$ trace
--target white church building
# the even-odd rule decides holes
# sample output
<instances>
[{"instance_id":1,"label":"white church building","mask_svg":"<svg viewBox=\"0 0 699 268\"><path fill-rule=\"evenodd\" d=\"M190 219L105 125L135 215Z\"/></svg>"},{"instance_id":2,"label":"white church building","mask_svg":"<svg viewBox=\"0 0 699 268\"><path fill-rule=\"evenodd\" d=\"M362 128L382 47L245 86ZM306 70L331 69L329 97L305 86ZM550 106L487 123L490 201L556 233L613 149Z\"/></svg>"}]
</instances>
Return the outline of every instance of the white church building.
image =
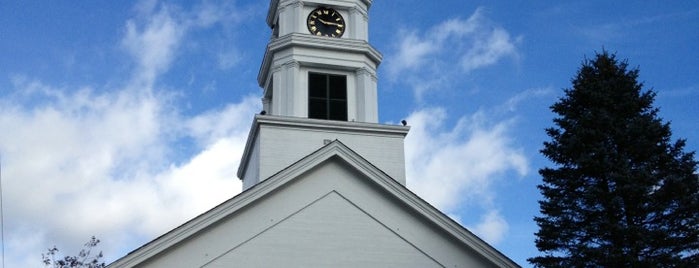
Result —
<instances>
[{"instance_id":1,"label":"white church building","mask_svg":"<svg viewBox=\"0 0 699 268\"><path fill-rule=\"evenodd\" d=\"M378 120L377 70L383 56L368 43L369 12L373 0L271 0L266 21L273 31L258 76L258 81L263 90L263 113L255 115L237 176L243 180L244 191L236 196L144 245L112 263L108 267L471 267L520 267L510 259L406 188L404 140L409 131L409 126L380 124Z\"/></svg>"}]
</instances>

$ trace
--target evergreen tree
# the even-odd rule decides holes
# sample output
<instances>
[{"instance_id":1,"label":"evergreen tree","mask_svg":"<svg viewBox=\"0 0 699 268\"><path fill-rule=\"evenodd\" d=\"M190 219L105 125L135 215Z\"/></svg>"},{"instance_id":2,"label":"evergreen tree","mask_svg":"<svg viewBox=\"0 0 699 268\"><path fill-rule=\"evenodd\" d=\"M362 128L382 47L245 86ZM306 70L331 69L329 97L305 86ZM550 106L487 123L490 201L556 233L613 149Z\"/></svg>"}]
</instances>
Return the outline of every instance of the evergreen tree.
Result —
<instances>
[{"instance_id":1,"label":"evergreen tree","mask_svg":"<svg viewBox=\"0 0 699 268\"><path fill-rule=\"evenodd\" d=\"M545 130L552 140L545 143L541 152L555 164L554 168L543 168L538 170L544 181L538 187L544 197L539 203L542 216L534 218L540 229L536 234L536 245L543 255L527 260L538 267L699 267L699 177L693 151L685 154L683 138L672 143L670 125L657 117L658 109L653 107L655 92L643 90L643 84L637 82L638 68L627 70L627 62L617 60L615 55L604 51L591 60L585 60L572 82L572 88L564 90L565 95L550 108L558 115L554 120L554 127Z\"/></svg>"}]
</instances>

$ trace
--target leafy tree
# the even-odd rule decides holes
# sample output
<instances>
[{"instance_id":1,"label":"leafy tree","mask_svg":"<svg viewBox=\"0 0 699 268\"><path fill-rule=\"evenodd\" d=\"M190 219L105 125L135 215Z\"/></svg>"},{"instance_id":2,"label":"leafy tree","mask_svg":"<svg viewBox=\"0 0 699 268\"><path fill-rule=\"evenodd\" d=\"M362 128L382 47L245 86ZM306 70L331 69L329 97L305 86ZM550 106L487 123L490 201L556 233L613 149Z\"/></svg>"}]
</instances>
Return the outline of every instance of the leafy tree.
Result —
<instances>
[{"instance_id":1,"label":"leafy tree","mask_svg":"<svg viewBox=\"0 0 699 268\"><path fill-rule=\"evenodd\" d=\"M542 215L534 219L540 228L536 235L536 245L543 255L527 260L538 267L699 267L699 178L694 152L684 153L685 140L680 139L672 143L670 125L657 117L658 109L652 106L655 96L653 90L643 90L643 84L638 82L638 68L627 70L627 62L617 60L615 55L604 51L591 60L585 60L572 82L572 88L564 90L565 95L550 108L559 116L553 120L555 126L545 130L552 140L545 143L541 153L556 164L554 168L543 168L538 170L544 181L538 187L544 198L539 202Z\"/></svg>"},{"instance_id":2,"label":"leafy tree","mask_svg":"<svg viewBox=\"0 0 699 268\"><path fill-rule=\"evenodd\" d=\"M59 250L55 247L48 249L47 253L41 255L43 262L46 267L61 268L102 268L106 266L105 263L100 260L103 256L101 252L93 256L91 252L93 248L95 248L100 241L93 236L91 238L84 246L77 256L65 256L61 258L57 254Z\"/></svg>"}]
</instances>

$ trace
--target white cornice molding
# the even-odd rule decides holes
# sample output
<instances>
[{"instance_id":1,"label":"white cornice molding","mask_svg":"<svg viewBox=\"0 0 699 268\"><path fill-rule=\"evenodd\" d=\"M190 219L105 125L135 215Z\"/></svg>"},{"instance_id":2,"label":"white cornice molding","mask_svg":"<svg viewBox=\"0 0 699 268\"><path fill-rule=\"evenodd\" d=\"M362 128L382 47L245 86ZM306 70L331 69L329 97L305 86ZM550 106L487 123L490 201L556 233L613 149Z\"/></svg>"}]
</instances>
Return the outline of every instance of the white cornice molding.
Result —
<instances>
[{"instance_id":1,"label":"white cornice molding","mask_svg":"<svg viewBox=\"0 0 699 268\"><path fill-rule=\"evenodd\" d=\"M357 71L358 76L359 75L363 75L368 74L374 81L378 81L378 77L375 71L371 71L367 68L362 68Z\"/></svg>"},{"instance_id":2,"label":"white cornice molding","mask_svg":"<svg viewBox=\"0 0 699 268\"><path fill-rule=\"evenodd\" d=\"M330 50L348 53L363 54L377 66L381 63L384 56L367 42L363 40L339 38L334 38L310 35L310 34L293 33L275 39L270 42L267 47L258 76L258 84L263 87L268 77L271 66L274 59L274 54L279 51L292 47L297 47L310 48L322 50Z\"/></svg>"},{"instance_id":3,"label":"white cornice molding","mask_svg":"<svg viewBox=\"0 0 699 268\"><path fill-rule=\"evenodd\" d=\"M278 11L280 7L280 4L287 4L283 6L285 6L289 4L307 2L316 2L318 1L306 0L308 1L298 0L270 0L269 8L266 20L267 23L270 28L274 27L274 24L278 15ZM360 0L367 6L367 10L363 10L366 15L373 2L372 0ZM338 3L347 2L355 2L356 0L335 0L331 1L325 1L331 4L334 2Z\"/></svg>"},{"instance_id":4,"label":"white cornice molding","mask_svg":"<svg viewBox=\"0 0 699 268\"><path fill-rule=\"evenodd\" d=\"M379 135L398 135L403 136L407 135L410 127L406 126L380 124L376 123L354 122L316 119L297 117L274 116L268 115L256 115L255 120L258 124L263 124L279 126L292 127L330 131L352 132L371 133Z\"/></svg>"},{"instance_id":5,"label":"white cornice molding","mask_svg":"<svg viewBox=\"0 0 699 268\"><path fill-rule=\"evenodd\" d=\"M300 63L299 61L295 60L291 60L287 62L285 62L282 66L285 68L299 68L301 64Z\"/></svg>"},{"instance_id":6,"label":"white cornice molding","mask_svg":"<svg viewBox=\"0 0 699 268\"><path fill-rule=\"evenodd\" d=\"M274 23L276 19L278 6L279 4L279 0L270 0L270 3L268 13L266 20L267 23L270 28L272 28L274 27Z\"/></svg>"}]
</instances>

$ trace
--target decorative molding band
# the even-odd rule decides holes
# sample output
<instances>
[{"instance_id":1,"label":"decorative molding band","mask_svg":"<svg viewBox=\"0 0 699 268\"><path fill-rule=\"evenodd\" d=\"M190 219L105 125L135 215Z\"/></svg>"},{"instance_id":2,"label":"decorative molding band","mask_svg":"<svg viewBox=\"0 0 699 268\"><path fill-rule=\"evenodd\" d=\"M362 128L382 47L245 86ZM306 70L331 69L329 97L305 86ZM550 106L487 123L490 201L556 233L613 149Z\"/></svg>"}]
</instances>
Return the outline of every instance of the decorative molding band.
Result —
<instances>
[{"instance_id":1,"label":"decorative molding band","mask_svg":"<svg viewBox=\"0 0 699 268\"><path fill-rule=\"evenodd\" d=\"M381 53L364 40L337 38L320 37L307 34L293 33L274 39L268 44L258 76L258 81L259 85L263 85L269 73L274 55L276 52L293 46L337 51L351 53L363 54L377 65L382 61L383 57Z\"/></svg>"},{"instance_id":2,"label":"decorative molding band","mask_svg":"<svg viewBox=\"0 0 699 268\"><path fill-rule=\"evenodd\" d=\"M410 128L408 126L380 124L376 123L356 122L343 121L327 120L313 119L301 117L297 117L262 115L256 115L255 122L258 126L262 124L297 128L314 129L335 132L354 132L369 133L378 135L395 136L406 136Z\"/></svg>"},{"instance_id":3,"label":"decorative molding band","mask_svg":"<svg viewBox=\"0 0 699 268\"><path fill-rule=\"evenodd\" d=\"M367 21L369 20L368 10L358 6L353 6L355 7L350 8L349 12L352 14L359 13L364 20Z\"/></svg>"},{"instance_id":4,"label":"decorative molding band","mask_svg":"<svg viewBox=\"0 0 699 268\"><path fill-rule=\"evenodd\" d=\"M273 27L276 18L280 9L292 4L304 4L304 2L308 2L310 1L296 0L270 0L269 10L267 16L266 21L269 27ZM362 10L364 14L368 14L368 10L371 6L374 0L361 0L366 6L366 10ZM341 2L347 2L346 0ZM282 6L280 8L280 2Z\"/></svg>"},{"instance_id":5,"label":"decorative molding band","mask_svg":"<svg viewBox=\"0 0 699 268\"><path fill-rule=\"evenodd\" d=\"M378 81L378 77L376 72L375 70L371 70L367 68L361 68L356 71L356 72L357 75L361 76L365 75L369 75L373 81Z\"/></svg>"},{"instance_id":6,"label":"decorative molding band","mask_svg":"<svg viewBox=\"0 0 699 268\"><path fill-rule=\"evenodd\" d=\"M299 61L295 60L290 60L290 61L283 64L282 65L283 67L288 69L289 68L300 68L301 65Z\"/></svg>"}]
</instances>

